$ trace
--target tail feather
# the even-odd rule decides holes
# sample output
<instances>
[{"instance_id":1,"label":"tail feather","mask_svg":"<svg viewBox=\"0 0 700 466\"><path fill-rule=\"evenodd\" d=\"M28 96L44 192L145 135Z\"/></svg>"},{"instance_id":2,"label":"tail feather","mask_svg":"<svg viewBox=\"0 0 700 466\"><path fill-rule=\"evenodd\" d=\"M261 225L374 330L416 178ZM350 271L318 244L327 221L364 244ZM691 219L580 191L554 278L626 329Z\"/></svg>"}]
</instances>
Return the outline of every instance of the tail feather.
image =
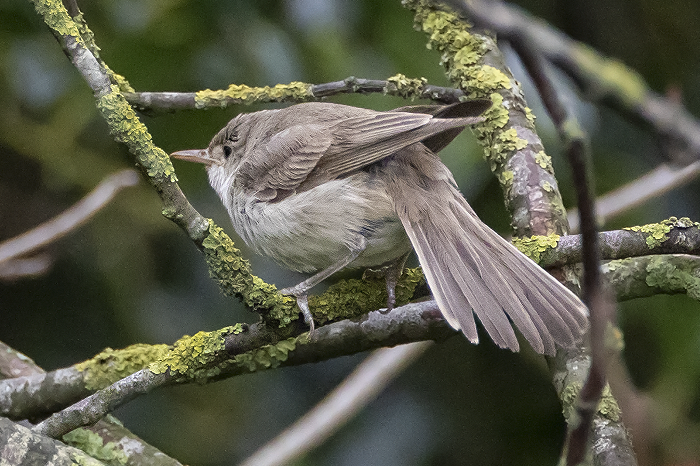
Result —
<instances>
[{"instance_id":1,"label":"tail feather","mask_svg":"<svg viewBox=\"0 0 700 466\"><path fill-rule=\"evenodd\" d=\"M438 305L446 320L453 328L461 329L471 343L478 343L478 335L475 321L472 312L453 312L454 309L470 309L470 303L475 301L475 297L469 297L455 289L456 285L453 280L447 278L443 270L436 268L424 268L424 273ZM412 245L429 243L428 239L420 228L405 228ZM420 263L440 263L434 249L426 248L421 248Z\"/></svg>"},{"instance_id":2,"label":"tail feather","mask_svg":"<svg viewBox=\"0 0 700 466\"><path fill-rule=\"evenodd\" d=\"M585 312L581 312L583 305L577 297L554 278L479 220L463 198L455 197L453 212L461 224L463 237L477 238L482 247L472 247L473 254L487 255L491 260L490 266L484 268L484 281L492 284L491 289L501 297L499 301L503 309L511 309L509 316L524 335L531 335L528 339L535 349L541 352L551 353L555 350L554 343L573 342L577 337L572 332L572 328L579 329L586 326ZM515 298L523 306L516 310ZM549 316L546 325L540 314Z\"/></svg>"},{"instance_id":3,"label":"tail feather","mask_svg":"<svg viewBox=\"0 0 700 466\"><path fill-rule=\"evenodd\" d=\"M395 203L398 215L418 256L430 287L441 311L450 325L463 331L469 340L476 343L478 339L474 313L498 346L518 352L519 346L511 321L536 351L547 354L555 354L556 346L571 347L579 341L587 325L587 310L581 301L572 292L483 223L452 184L450 176L441 176L447 170L438 160L414 159L407 154L413 164L424 163L421 173L433 173L431 177L406 181L414 172L405 171L403 176L395 177Z\"/></svg>"},{"instance_id":4,"label":"tail feather","mask_svg":"<svg viewBox=\"0 0 700 466\"><path fill-rule=\"evenodd\" d=\"M494 283L483 276L483 271L489 271L488 267L479 267L482 258L477 254L469 244L451 242L449 238L443 238L447 240L442 245L453 250L444 258L453 279L458 285L457 293L461 290L469 289L474 297L472 309L499 347L520 348L514 331L505 313L501 312L491 312L492 309L502 308L504 304L502 289L496 286L490 289L489 285ZM456 257L469 257L478 259L472 263L449 260ZM468 251L464 246L469 246Z\"/></svg>"}]
</instances>

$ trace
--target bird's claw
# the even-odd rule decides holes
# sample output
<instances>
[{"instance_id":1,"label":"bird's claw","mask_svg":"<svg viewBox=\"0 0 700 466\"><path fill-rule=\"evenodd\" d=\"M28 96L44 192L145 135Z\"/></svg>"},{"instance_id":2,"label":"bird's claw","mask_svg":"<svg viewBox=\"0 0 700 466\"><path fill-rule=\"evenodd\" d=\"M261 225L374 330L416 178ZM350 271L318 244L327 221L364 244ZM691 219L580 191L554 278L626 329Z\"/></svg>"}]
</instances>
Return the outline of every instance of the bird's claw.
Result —
<instances>
[{"instance_id":1,"label":"bird's claw","mask_svg":"<svg viewBox=\"0 0 700 466\"><path fill-rule=\"evenodd\" d=\"M315 332L315 325L312 314L311 314L308 302L308 296L306 292L301 292L297 290L292 287L278 291L284 295L292 295L296 297L298 307L302 313L305 322L309 327L309 337L312 338Z\"/></svg>"}]
</instances>

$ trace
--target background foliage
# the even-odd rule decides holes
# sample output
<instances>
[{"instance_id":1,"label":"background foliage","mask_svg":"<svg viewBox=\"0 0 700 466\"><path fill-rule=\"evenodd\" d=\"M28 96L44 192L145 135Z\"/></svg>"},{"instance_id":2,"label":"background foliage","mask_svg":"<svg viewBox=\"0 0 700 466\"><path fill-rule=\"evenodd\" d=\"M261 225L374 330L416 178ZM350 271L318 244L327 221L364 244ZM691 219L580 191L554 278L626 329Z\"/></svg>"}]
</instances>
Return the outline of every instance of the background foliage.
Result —
<instances>
[{"instance_id":1,"label":"background foliage","mask_svg":"<svg viewBox=\"0 0 700 466\"><path fill-rule=\"evenodd\" d=\"M426 49L424 35L412 29L412 15L396 1L304 0L271 1L96 0L80 4L102 50L103 59L138 90L181 91L224 88L230 83L269 85L297 80L318 83L354 76L381 79L400 72L412 77L424 76L433 84L447 84L435 52ZM93 356L105 346L122 347L135 342L170 343L182 335L256 319L234 301L223 297L207 275L205 263L182 231L161 216L158 198L145 182L120 194L115 202L87 226L49 248L55 262L47 276L0 284L0 339L28 355L49 371ZM544 362L527 349L520 356L496 349L486 337L478 347L457 337L435 347L334 438L306 460L308 464L464 464L554 464L563 440L564 426ZM108 173L132 165L131 156L113 141L94 107L93 97L27 1L5 0L0 5L0 238L8 238L44 221L79 199ZM364 355L246 376L207 386L169 389L139 399L115 414L138 434L185 463L213 465L239 461L294 420L337 384ZM687 1L618 0L560 1L547 2L521 1L520 5L602 52L617 57L640 72L656 91L678 93L690 111L700 116L700 3ZM626 340L625 356L636 383L670 408L689 412L692 423L685 438L668 443L682 457L700 442L700 402L700 305L685 297L660 297L623 304L620 317ZM569 93L570 102L592 138L597 191L602 193L649 170L669 156L666 146L647 131L604 109L580 101L579 96ZM443 152L466 196L483 219L503 234L508 234L508 217L502 205L500 189L467 134ZM255 109L241 108L146 116L145 120L157 143L167 151L205 146L213 134L238 112ZM658 221L673 215L700 219L700 184L696 181L605 225L606 229ZM198 210L224 226L231 224L200 167L177 164L176 168L184 191ZM554 163L566 203L573 197L555 136L529 85L525 94L538 117L538 127ZM333 101L382 110L404 105L400 99L373 95L337 97ZM269 281L285 286L299 281L263 258L253 258L254 271ZM512 63L517 78L527 81L516 62Z\"/></svg>"}]
</instances>

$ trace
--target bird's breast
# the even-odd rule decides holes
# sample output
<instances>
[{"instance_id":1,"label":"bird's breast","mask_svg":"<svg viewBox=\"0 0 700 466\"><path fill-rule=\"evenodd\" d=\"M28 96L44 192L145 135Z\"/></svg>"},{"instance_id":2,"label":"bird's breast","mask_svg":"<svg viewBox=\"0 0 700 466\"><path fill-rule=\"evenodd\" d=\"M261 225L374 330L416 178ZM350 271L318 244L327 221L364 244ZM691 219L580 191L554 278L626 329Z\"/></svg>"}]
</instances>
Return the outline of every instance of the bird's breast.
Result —
<instances>
[{"instance_id":1,"label":"bird's breast","mask_svg":"<svg viewBox=\"0 0 700 466\"><path fill-rule=\"evenodd\" d=\"M294 194L278 202L261 202L254 197L234 188L229 211L234 228L242 239L258 253L272 258L287 268L302 272L312 272L324 269L337 262L353 248L364 242L366 249L350 266L355 267L365 267L381 265L405 254L412 248L395 210L393 201L388 194L382 181L365 172L360 172L349 177L330 181L306 191Z\"/></svg>"}]
</instances>

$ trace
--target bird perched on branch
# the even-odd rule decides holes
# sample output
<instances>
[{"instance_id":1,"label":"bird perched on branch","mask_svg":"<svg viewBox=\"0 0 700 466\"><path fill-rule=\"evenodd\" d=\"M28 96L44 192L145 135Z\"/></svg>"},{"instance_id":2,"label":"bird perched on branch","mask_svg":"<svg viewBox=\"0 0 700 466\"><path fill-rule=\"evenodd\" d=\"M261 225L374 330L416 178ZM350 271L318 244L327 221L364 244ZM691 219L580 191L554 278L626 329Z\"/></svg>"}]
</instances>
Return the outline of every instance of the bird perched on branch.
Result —
<instances>
[{"instance_id":1,"label":"bird perched on branch","mask_svg":"<svg viewBox=\"0 0 700 466\"><path fill-rule=\"evenodd\" d=\"M313 320L307 303L308 290L342 268L387 266L388 308L394 305L394 288L409 252L414 248L441 313L451 326L462 331L471 342L478 343L475 315L498 347L520 350L512 323L538 353L554 354L556 346L571 347L579 340L587 324L587 310L577 296L479 220L458 189L450 172L436 154L467 126L483 120L478 116L492 105L489 100L473 100L446 106L414 106L383 112L329 103L303 103L282 109L240 114L215 135L207 149L174 152L171 157L205 164L210 183L225 205L238 235L257 252L270 257L289 269L315 274L298 285L279 291L296 296L298 305L313 330Z\"/></svg>"}]
</instances>

